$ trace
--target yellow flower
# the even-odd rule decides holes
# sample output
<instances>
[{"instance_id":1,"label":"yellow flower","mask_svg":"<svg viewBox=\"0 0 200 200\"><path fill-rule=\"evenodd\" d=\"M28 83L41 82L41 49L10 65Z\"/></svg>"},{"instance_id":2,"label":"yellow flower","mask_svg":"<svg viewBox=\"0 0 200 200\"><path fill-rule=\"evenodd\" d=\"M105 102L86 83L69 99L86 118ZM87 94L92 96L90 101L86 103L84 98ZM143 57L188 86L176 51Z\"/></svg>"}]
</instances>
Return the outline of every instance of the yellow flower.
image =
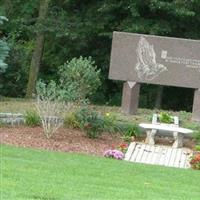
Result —
<instances>
[{"instance_id":1,"label":"yellow flower","mask_svg":"<svg viewBox=\"0 0 200 200\"><path fill-rule=\"evenodd\" d=\"M110 116L110 113L106 113L106 116Z\"/></svg>"}]
</instances>

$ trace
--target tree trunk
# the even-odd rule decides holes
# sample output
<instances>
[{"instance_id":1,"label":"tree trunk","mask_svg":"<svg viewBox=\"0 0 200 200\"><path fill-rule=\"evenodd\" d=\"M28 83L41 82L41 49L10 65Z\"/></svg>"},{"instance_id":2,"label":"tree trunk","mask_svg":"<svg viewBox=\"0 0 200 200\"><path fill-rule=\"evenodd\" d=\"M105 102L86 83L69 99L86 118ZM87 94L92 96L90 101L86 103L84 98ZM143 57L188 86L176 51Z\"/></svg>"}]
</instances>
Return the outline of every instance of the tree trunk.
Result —
<instances>
[{"instance_id":1,"label":"tree trunk","mask_svg":"<svg viewBox=\"0 0 200 200\"><path fill-rule=\"evenodd\" d=\"M162 103L163 87L164 88L163 86L158 86L157 97L156 96L155 107L157 109L161 109Z\"/></svg>"},{"instance_id":2,"label":"tree trunk","mask_svg":"<svg viewBox=\"0 0 200 200\"><path fill-rule=\"evenodd\" d=\"M4 0L3 2L3 6L5 7L6 13L6 15L9 19L10 14L11 16L13 12L13 5L11 1L12 0Z\"/></svg>"},{"instance_id":3,"label":"tree trunk","mask_svg":"<svg viewBox=\"0 0 200 200\"><path fill-rule=\"evenodd\" d=\"M33 95L35 91L36 83L39 71L40 65L42 58L43 51L44 45L45 36L44 35L44 31L38 31L36 37L36 42L32 57L31 62L29 73L29 78L27 86L26 94L26 98L31 98ZM40 25L45 19L47 14L49 3L50 0L40 0L40 4L39 13L38 19L36 23L36 26L40 26Z\"/></svg>"}]
</instances>

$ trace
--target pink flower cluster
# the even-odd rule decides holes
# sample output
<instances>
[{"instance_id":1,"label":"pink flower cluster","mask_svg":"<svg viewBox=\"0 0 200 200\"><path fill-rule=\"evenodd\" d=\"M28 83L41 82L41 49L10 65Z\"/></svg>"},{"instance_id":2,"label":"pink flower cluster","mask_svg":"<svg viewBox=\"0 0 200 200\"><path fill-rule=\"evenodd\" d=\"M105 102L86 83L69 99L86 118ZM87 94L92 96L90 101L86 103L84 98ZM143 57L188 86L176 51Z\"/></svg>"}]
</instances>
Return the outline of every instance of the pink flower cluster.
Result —
<instances>
[{"instance_id":1,"label":"pink flower cluster","mask_svg":"<svg viewBox=\"0 0 200 200\"><path fill-rule=\"evenodd\" d=\"M124 153L118 150L114 149L112 149L114 150L110 149L106 151L105 150L104 157L113 158L118 160L122 160L124 157Z\"/></svg>"}]
</instances>

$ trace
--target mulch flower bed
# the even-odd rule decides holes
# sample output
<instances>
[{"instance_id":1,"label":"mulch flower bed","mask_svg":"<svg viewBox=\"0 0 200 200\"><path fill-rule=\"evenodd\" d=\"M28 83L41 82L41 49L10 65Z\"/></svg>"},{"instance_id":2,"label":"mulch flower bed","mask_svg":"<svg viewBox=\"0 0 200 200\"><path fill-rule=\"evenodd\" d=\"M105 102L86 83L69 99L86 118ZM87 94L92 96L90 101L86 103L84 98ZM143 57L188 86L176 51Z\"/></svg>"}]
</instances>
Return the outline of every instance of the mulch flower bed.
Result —
<instances>
[{"instance_id":1,"label":"mulch flower bed","mask_svg":"<svg viewBox=\"0 0 200 200\"><path fill-rule=\"evenodd\" d=\"M49 139L45 138L44 134L41 132L43 131L41 127L36 127L32 128L28 127L20 127L14 128L0 128L0 144L7 144L22 147L28 147L38 149L43 149L56 151L82 153L103 156L103 153L112 146L116 146L123 142L119 135L115 135L111 136L110 134L103 134L100 138L96 139L91 139L86 137L83 132L77 130L73 130L64 128L60 129L53 137Z\"/></svg>"},{"instance_id":2,"label":"mulch flower bed","mask_svg":"<svg viewBox=\"0 0 200 200\"><path fill-rule=\"evenodd\" d=\"M121 144L124 143L119 135L115 134L111 135L112 134L104 134L99 138L95 139L91 139L85 136L83 132L79 130L75 130L64 128L59 129L58 131L52 138L48 139L44 136L43 131L41 127L36 127L32 128L28 127L4 127L0 129L0 144L5 144L22 147L28 147L38 149L44 149L54 151L56 151L82 153L94 155L103 156L104 152L109 149L114 149L112 148L117 147ZM166 145L172 145L173 141L170 139L166 139L159 138L161 139L157 139L157 144ZM195 142L190 139L184 141L185 146L193 150ZM144 142L145 136L142 137L138 138L137 137L137 141Z\"/></svg>"}]
</instances>

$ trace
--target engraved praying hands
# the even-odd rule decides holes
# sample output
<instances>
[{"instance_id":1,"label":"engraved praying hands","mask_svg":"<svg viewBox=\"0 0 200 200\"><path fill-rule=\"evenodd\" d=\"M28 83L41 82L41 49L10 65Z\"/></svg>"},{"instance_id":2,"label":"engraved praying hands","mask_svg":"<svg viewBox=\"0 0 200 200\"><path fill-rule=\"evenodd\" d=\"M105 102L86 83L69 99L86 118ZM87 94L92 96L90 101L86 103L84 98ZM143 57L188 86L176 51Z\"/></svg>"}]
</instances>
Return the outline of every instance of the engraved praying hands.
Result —
<instances>
[{"instance_id":1,"label":"engraved praying hands","mask_svg":"<svg viewBox=\"0 0 200 200\"><path fill-rule=\"evenodd\" d=\"M156 63L156 56L153 45L150 45L148 41L144 38L146 37L141 36L139 41L138 46L136 50L137 56L137 63L135 68L137 72L139 79L146 80L152 80L158 76L159 76L159 74L167 70L167 69L164 65Z\"/></svg>"}]
</instances>

